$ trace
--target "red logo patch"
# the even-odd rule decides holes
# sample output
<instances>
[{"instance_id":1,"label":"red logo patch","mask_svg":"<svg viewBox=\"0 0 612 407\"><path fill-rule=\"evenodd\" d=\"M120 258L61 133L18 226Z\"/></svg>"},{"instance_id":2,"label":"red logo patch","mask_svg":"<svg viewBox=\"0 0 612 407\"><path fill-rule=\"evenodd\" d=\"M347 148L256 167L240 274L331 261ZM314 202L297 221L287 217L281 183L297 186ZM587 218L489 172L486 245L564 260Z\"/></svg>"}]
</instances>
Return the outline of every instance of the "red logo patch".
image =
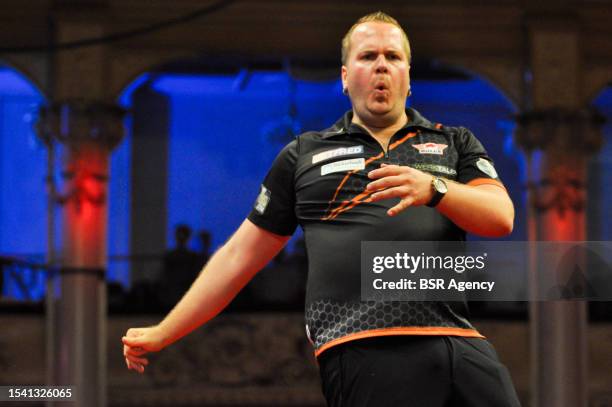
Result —
<instances>
[{"instance_id":1,"label":"red logo patch","mask_svg":"<svg viewBox=\"0 0 612 407\"><path fill-rule=\"evenodd\" d=\"M418 150L420 154L428 154L443 155L444 150L449 146L445 144L438 144L430 142L429 143L419 144L413 144L412 146Z\"/></svg>"}]
</instances>

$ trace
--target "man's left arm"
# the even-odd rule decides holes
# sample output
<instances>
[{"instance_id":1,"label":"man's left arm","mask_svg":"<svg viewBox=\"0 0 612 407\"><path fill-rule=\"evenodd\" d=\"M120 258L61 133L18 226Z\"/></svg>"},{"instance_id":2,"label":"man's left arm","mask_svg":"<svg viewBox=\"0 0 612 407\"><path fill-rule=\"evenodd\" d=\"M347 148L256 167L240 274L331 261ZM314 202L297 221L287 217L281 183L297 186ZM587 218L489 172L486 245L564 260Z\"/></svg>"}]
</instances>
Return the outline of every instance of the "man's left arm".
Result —
<instances>
[{"instance_id":1,"label":"man's left arm","mask_svg":"<svg viewBox=\"0 0 612 407\"><path fill-rule=\"evenodd\" d=\"M502 237L511 233L513 229L514 217L514 206L505 189L496 185L484 184L476 186L468 185L447 181L448 191L436 207L438 211L447 217L463 230L484 237Z\"/></svg>"},{"instance_id":2,"label":"man's left arm","mask_svg":"<svg viewBox=\"0 0 612 407\"><path fill-rule=\"evenodd\" d=\"M512 232L514 219L514 207L505 189L501 186L489 184L471 185L446 180L448 191L436 207L438 211L447 217L459 227L467 232L486 237L502 237ZM433 176L410 167L384 164L381 168L371 171L368 176L373 180L368 186L368 190L373 192L369 199L373 202L391 198L400 198L400 202L387 212L391 217L411 206L418 206L427 204L433 196L432 182Z\"/></svg>"}]
</instances>

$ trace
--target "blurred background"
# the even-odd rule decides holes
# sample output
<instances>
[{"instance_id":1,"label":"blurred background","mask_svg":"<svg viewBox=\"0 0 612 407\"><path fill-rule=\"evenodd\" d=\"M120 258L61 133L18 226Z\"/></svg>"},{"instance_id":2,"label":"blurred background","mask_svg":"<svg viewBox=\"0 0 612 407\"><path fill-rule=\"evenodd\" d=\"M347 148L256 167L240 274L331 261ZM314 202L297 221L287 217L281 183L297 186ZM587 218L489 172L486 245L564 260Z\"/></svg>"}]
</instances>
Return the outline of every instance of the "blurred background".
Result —
<instances>
[{"instance_id":1,"label":"blurred background","mask_svg":"<svg viewBox=\"0 0 612 407\"><path fill-rule=\"evenodd\" d=\"M186 290L208 258L226 240L248 214L270 164L282 147L303 131L328 127L350 107L340 83L340 39L358 17L376 10L367 2L314 1L78 0L6 1L0 3L0 232L0 385L80 384L87 406L209 405L214 406L323 406L313 354L303 332L303 305L307 266L301 230L297 232L285 250L254 279L218 319L156 356L144 377L125 370L119 338L128 327L157 323ZM375 6L398 19L410 38L413 55L409 104L434 122L469 127L486 147L516 206L515 231L503 240L612 240L612 181L612 2L605 0L546 1L434 1L380 1ZM525 302L477 302L471 308L476 327L489 338L508 367L524 405L610 406L612 397L612 308L608 302L582 302L565 309L538 308ZM546 377L558 369L573 370L572 375L550 382Z\"/></svg>"}]
</instances>

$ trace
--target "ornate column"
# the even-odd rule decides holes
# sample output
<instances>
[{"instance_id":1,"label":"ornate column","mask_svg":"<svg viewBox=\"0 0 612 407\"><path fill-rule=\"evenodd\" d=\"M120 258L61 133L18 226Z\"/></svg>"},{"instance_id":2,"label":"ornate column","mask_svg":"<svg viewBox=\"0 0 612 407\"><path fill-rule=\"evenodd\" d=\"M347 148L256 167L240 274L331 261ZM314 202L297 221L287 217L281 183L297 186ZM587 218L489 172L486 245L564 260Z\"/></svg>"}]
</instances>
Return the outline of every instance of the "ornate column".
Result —
<instances>
[{"instance_id":1,"label":"ornate column","mask_svg":"<svg viewBox=\"0 0 612 407\"><path fill-rule=\"evenodd\" d=\"M73 406L104 406L106 402L106 287L105 278L106 262L107 190L110 152L124 136L123 121L124 111L116 105L72 100L41 108L37 125L38 133L52 152L57 153L58 163L55 170L57 180L49 179L49 191L58 216L52 232L52 238L56 246L53 257L57 270L51 276L47 297L48 316L52 319L47 326L48 376L51 385L76 385L77 402L67 403ZM52 403L49 405L61 405L65 403Z\"/></svg>"},{"instance_id":2,"label":"ornate column","mask_svg":"<svg viewBox=\"0 0 612 407\"><path fill-rule=\"evenodd\" d=\"M131 169L130 214L130 254L137 256L149 256L156 253L164 253L169 246L166 238L168 219L168 165L169 161L170 103L168 96L157 92L152 88L150 83L146 83L134 92L132 96ZM136 261L131 264L130 271L132 286L151 283L161 275L162 261Z\"/></svg>"},{"instance_id":3,"label":"ornate column","mask_svg":"<svg viewBox=\"0 0 612 407\"><path fill-rule=\"evenodd\" d=\"M525 113L519 116L516 138L528 155L528 232L530 241L582 241L586 239L586 173L588 156L600 147L602 141L601 128L604 118L590 110L574 110L554 108ZM588 403L587 358L587 303L583 301L531 301L530 306L530 319L532 382L532 405L539 407L586 407ZM532 290L539 291L539 277L533 267L528 278ZM532 251L532 265L537 262L538 252Z\"/></svg>"},{"instance_id":4,"label":"ornate column","mask_svg":"<svg viewBox=\"0 0 612 407\"><path fill-rule=\"evenodd\" d=\"M123 122L124 111L114 104L115 97L110 90L111 73L108 43L100 43L49 52L50 68L49 74L50 105L40 109L37 131L49 147L50 169L49 187L51 220L49 238L50 242L49 261L56 265L57 271L49 280L47 287L47 380L49 384L76 386L77 401L70 406L102 407L106 405L106 312L106 286L105 281L106 259L107 193L110 153L124 135ZM79 0L53 0L51 4L52 42L71 43L105 36L107 20L113 16L107 1L89 0L86 8ZM48 403L49 407L63 403Z\"/></svg>"},{"instance_id":5,"label":"ornate column","mask_svg":"<svg viewBox=\"0 0 612 407\"><path fill-rule=\"evenodd\" d=\"M587 160L602 144L601 126L604 119L592 110L584 108L585 102L582 87L583 80L580 24L566 0L560 3L546 0L528 5L525 17L527 54L530 72L525 76L527 101L524 113L519 116L516 139L526 152L528 159L528 224L530 241L584 241L586 237L586 200ZM587 303L583 301L531 301L530 306L530 323L532 386L532 405L538 407L584 407L588 406L587 365ZM539 290L539 277L532 266L529 277L530 290ZM539 254L532 250L531 265L537 264Z\"/></svg>"}]
</instances>

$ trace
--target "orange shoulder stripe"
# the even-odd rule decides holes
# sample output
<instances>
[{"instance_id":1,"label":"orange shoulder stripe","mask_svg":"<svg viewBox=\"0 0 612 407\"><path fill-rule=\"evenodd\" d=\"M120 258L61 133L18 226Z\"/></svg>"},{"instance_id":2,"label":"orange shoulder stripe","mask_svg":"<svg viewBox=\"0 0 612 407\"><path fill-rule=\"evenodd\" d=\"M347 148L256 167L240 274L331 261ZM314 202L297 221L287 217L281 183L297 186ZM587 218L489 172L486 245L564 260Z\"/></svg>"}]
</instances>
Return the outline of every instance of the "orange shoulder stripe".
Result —
<instances>
[{"instance_id":1,"label":"orange shoulder stripe","mask_svg":"<svg viewBox=\"0 0 612 407\"><path fill-rule=\"evenodd\" d=\"M473 186L484 185L494 185L506 190L505 186L500 182L494 179L486 178L477 178L468 182L467 185Z\"/></svg>"}]
</instances>

